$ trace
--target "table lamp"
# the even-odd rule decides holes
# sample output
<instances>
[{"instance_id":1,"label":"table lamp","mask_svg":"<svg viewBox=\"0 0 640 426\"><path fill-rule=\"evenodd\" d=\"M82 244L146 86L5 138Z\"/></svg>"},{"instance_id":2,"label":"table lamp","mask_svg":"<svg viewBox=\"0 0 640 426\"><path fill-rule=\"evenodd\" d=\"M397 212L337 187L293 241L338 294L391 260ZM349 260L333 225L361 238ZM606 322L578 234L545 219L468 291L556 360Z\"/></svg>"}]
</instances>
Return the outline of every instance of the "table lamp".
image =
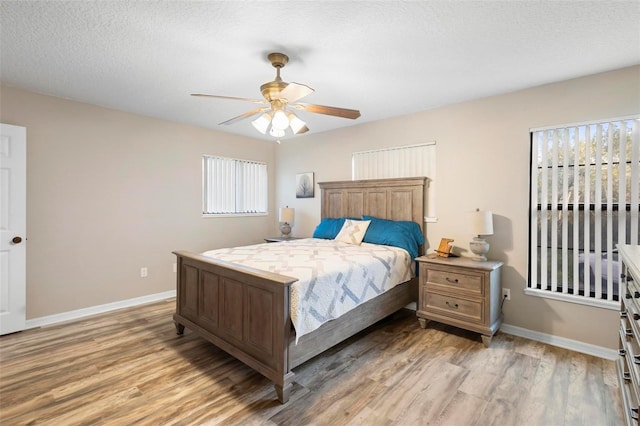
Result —
<instances>
[{"instance_id":1,"label":"table lamp","mask_svg":"<svg viewBox=\"0 0 640 426\"><path fill-rule=\"evenodd\" d=\"M279 209L279 217L281 236L286 238L290 238L291 229L291 225L294 221L294 213L295 209L287 207Z\"/></svg>"},{"instance_id":2,"label":"table lamp","mask_svg":"<svg viewBox=\"0 0 640 426\"><path fill-rule=\"evenodd\" d=\"M476 235L470 243L470 250L475 254L470 258L475 261L487 261L486 254L488 253L490 244L480 236L493 235L493 223L492 212L488 211L481 211L478 209L471 213L471 226L473 235Z\"/></svg>"}]
</instances>

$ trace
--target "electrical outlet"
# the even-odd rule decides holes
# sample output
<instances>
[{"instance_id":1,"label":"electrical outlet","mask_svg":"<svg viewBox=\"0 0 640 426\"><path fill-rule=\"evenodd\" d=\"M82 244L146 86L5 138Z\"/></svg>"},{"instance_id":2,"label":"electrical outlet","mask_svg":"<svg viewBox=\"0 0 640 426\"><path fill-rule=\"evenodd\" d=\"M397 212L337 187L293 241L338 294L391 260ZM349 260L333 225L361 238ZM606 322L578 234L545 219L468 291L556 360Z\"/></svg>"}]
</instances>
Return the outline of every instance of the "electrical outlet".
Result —
<instances>
[{"instance_id":1,"label":"electrical outlet","mask_svg":"<svg viewBox=\"0 0 640 426\"><path fill-rule=\"evenodd\" d=\"M502 288L502 298L505 299L509 301L510 299L510 289L508 288Z\"/></svg>"},{"instance_id":2,"label":"electrical outlet","mask_svg":"<svg viewBox=\"0 0 640 426\"><path fill-rule=\"evenodd\" d=\"M173 272L176 273L177 273L177 263L173 263Z\"/></svg>"},{"instance_id":3,"label":"electrical outlet","mask_svg":"<svg viewBox=\"0 0 640 426\"><path fill-rule=\"evenodd\" d=\"M148 276L148 271L147 267L142 267L140 271L140 277L144 278Z\"/></svg>"}]
</instances>

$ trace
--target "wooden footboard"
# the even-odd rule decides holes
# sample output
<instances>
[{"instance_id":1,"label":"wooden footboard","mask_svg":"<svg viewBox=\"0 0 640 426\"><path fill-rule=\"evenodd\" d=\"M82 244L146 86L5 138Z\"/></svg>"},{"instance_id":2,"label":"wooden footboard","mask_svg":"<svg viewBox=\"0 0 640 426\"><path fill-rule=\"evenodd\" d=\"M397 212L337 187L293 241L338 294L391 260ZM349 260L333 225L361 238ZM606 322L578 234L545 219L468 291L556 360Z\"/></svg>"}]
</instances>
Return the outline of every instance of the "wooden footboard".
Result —
<instances>
[{"instance_id":1,"label":"wooden footboard","mask_svg":"<svg viewBox=\"0 0 640 426\"><path fill-rule=\"evenodd\" d=\"M177 306L174 318L179 335L187 327L273 381L280 401L286 403L292 386L293 368L418 299L417 278L401 284L357 307L337 319L327 322L316 330L301 337L296 345L290 317L290 287L297 279L205 257L201 255L177 250L178 267L177 286ZM426 177L329 182L318 183L322 190L321 203L321 218L369 215L384 219L415 221L422 229L424 212L424 189Z\"/></svg>"},{"instance_id":2,"label":"wooden footboard","mask_svg":"<svg viewBox=\"0 0 640 426\"><path fill-rule=\"evenodd\" d=\"M178 334L182 334L185 326L273 381L280 401L288 401L293 374L290 370L288 346L292 332L291 327L289 304L290 285L297 279L252 268L220 261L185 251L176 251L178 270L177 285L177 304L174 319Z\"/></svg>"},{"instance_id":3,"label":"wooden footboard","mask_svg":"<svg viewBox=\"0 0 640 426\"><path fill-rule=\"evenodd\" d=\"M357 307L340 317L324 324L316 330L301 337L297 345L291 322L289 297L290 287L297 279L213 259L185 251L177 251L178 267L176 312L174 318L178 334L182 334L187 327L215 345L273 381L280 402L284 403L288 401L294 375L292 369L418 299L417 279L401 284Z\"/></svg>"}]
</instances>

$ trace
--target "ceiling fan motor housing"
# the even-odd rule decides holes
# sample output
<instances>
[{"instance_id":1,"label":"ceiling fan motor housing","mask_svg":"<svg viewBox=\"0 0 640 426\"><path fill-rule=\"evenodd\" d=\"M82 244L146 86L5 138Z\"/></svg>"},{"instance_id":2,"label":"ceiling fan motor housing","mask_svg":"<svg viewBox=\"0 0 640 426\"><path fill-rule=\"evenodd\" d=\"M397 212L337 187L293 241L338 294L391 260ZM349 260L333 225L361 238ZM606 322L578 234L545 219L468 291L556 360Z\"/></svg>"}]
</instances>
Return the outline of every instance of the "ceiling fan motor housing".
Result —
<instances>
[{"instance_id":1,"label":"ceiling fan motor housing","mask_svg":"<svg viewBox=\"0 0 640 426\"><path fill-rule=\"evenodd\" d=\"M279 99L279 94L282 90L288 86L288 83L281 81L274 81L268 82L260 86L261 93L267 101L271 102Z\"/></svg>"}]
</instances>

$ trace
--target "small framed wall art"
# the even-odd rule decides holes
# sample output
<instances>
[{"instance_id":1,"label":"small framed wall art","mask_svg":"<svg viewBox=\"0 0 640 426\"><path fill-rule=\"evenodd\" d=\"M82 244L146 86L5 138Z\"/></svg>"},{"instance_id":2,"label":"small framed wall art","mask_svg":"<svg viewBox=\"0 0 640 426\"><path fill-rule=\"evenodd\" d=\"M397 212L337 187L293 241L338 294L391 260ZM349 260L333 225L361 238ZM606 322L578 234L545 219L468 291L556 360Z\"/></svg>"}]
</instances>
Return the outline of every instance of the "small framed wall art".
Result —
<instances>
[{"instance_id":1,"label":"small framed wall art","mask_svg":"<svg viewBox=\"0 0 640 426\"><path fill-rule=\"evenodd\" d=\"M308 172L306 173L301 173L296 175L296 198L314 198L314 172Z\"/></svg>"}]
</instances>

